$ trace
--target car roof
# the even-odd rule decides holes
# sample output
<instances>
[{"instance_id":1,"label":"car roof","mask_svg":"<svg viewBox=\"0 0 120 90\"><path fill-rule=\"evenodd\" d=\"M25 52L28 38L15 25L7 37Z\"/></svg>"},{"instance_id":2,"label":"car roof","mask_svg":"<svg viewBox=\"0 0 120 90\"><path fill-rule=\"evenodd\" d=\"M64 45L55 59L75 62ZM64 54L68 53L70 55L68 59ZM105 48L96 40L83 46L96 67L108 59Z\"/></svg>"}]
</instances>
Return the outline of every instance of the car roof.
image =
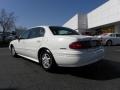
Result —
<instances>
[{"instance_id":1,"label":"car roof","mask_svg":"<svg viewBox=\"0 0 120 90\"><path fill-rule=\"evenodd\" d=\"M105 33L108 34L120 34L120 33Z\"/></svg>"},{"instance_id":2,"label":"car roof","mask_svg":"<svg viewBox=\"0 0 120 90\"><path fill-rule=\"evenodd\" d=\"M36 26L28 28L28 29L40 27L46 28L53 27L64 27L62 26L57 26L47 25L49 26L45 25L40 25L42 26Z\"/></svg>"},{"instance_id":3,"label":"car roof","mask_svg":"<svg viewBox=\"0 0 120 90\"><path fill-rule=\"evenodd\" d=\"M33 27L27 28L29 29L34 28L41 27L45 28L50 26L35 26Z\"/></svg>"},{"instance_id":4,"label":"car roof","mask_svg":"<svg viewBox=\"0 0 120 90\"><path fill-rule=\"evenodd\" d=\"M104 33L100 35L107 35L116 34L120 34L120 33Z\"/></svg>"}]
</instances>

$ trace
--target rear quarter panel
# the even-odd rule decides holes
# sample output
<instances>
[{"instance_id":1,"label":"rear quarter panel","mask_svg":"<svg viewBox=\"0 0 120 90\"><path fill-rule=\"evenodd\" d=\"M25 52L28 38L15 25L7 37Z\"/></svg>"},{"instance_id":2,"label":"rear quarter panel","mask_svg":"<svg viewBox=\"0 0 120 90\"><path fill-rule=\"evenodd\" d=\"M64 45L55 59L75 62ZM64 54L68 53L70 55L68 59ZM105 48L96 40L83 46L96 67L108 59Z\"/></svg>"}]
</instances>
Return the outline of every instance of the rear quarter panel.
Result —
<instances>
[{"instance_id":1,"label":"rear quarter panel","mask_svg":"<svg viewBox=\"0 0 120 90\"><path fill-rule=\"evenodd\" d=\"M65 49L69 49L69 44L70 44L75 41L77 41L77 39L76 38L72 38L63 36L54 36L52 37L45 37L44 41L42 43L42 47L45 47L53 51L54 50L59 50L62 49L60 50Z\"/></svg>"}]
</instances>

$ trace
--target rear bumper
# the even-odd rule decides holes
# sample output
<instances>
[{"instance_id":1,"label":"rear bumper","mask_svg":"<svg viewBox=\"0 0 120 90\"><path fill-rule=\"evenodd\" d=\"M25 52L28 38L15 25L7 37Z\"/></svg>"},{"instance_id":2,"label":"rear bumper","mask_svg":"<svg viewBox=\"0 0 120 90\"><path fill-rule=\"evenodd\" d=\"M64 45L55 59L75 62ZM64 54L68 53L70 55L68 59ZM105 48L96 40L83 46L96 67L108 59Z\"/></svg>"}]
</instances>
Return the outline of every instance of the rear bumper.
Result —
<instances>
[{"instance_id":1,"label":"rear bumper","mask_svg":"<svg viewBox=\"0 0 120 90\"><path fill-rule=\"evenodd\" d=\"M102 48L98 48L100 49L92 50L94 51L90 50L82 52L78 51L70 51L68 52L56 53L54 56L55 59L57 64L59 65L57 66L68 67L77 67L86 65L91 64L100 60L103 59L104 55L104 49Z\"/></svg>"}]
</instances>

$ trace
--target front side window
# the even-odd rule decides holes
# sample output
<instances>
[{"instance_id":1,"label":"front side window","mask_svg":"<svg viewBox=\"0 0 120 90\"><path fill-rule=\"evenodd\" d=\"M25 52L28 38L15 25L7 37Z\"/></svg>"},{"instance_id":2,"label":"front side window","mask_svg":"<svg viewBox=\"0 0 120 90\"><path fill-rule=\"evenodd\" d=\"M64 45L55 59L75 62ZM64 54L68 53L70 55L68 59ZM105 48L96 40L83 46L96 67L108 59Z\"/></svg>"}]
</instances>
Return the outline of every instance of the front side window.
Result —
<instances>
[{"instance_id":1,"label":"front side window","mask_svg":"<svg viewBox=\"0 0 120 90\"><path fill-rule=\"evenodd\" d=\"M112 37L116 37L116 35L114 34L109 35Z\"/></svg>"},{"instance_id":2,"label":"front side window","mask_svg":"<svg viewBox=\"0 0 120 90\"><path fill-rule=\"evenodd\" d=\"M51 26L49 27L51 31L53 34L54 35L79 35L79 33L74 30L67 28L63 27Z\"/></svg>"},{"instance_id":3,"label":"front side window","mask_svg":"<svg viewBox=\"0 0 120 90\"><path fill-rule=\"evenodd\" d=\"M45 32L43 28L37 27L39 28L34 28L30 29L30 33L29 38L32 38L43 37Z\"/></svg>"},{"instance_id":4,"label":"front side window","mask_svg":"<svg viewBox=\"0 0 120 90\"><path fill-rule=\"evenodd\" d=\"M28 39L29 34L29 30L26 31L22 33L24 34L21 34L20 38L23 39Z\"/></svg>"},{"instance_id":5,"label":"front side window","mask_svg":"<svg viewBox=\"0 0 120 90\"><path fill-rule=\"evenodd\" d=\"M120 37L120 34L116 34L116 37Z\"/></svg>"}]
</instances>

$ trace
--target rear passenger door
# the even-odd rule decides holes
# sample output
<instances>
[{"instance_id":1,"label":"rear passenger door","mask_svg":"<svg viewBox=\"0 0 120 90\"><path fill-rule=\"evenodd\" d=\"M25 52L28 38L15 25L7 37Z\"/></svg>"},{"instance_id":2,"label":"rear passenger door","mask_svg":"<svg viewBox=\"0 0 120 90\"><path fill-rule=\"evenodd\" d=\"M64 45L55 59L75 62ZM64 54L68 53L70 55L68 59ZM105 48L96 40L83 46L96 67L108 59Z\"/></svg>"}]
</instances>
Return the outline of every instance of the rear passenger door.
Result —
<instances>
[{"instance_id":1,"label":"rear passenger door","mask_svg":"<svg viewBox=\"0 0 120 90\"><path fill-rule=\"evenodd\" d=\"M40 47L42 43L43 37L45 32L44 28L40 27L36 27L38 28L34 28L30 29L30 33L27 41L25 42L26 44L28 54L26 55L32 58L37 59L37 56L38 50Z\"/></svg>"}]
</instances>

